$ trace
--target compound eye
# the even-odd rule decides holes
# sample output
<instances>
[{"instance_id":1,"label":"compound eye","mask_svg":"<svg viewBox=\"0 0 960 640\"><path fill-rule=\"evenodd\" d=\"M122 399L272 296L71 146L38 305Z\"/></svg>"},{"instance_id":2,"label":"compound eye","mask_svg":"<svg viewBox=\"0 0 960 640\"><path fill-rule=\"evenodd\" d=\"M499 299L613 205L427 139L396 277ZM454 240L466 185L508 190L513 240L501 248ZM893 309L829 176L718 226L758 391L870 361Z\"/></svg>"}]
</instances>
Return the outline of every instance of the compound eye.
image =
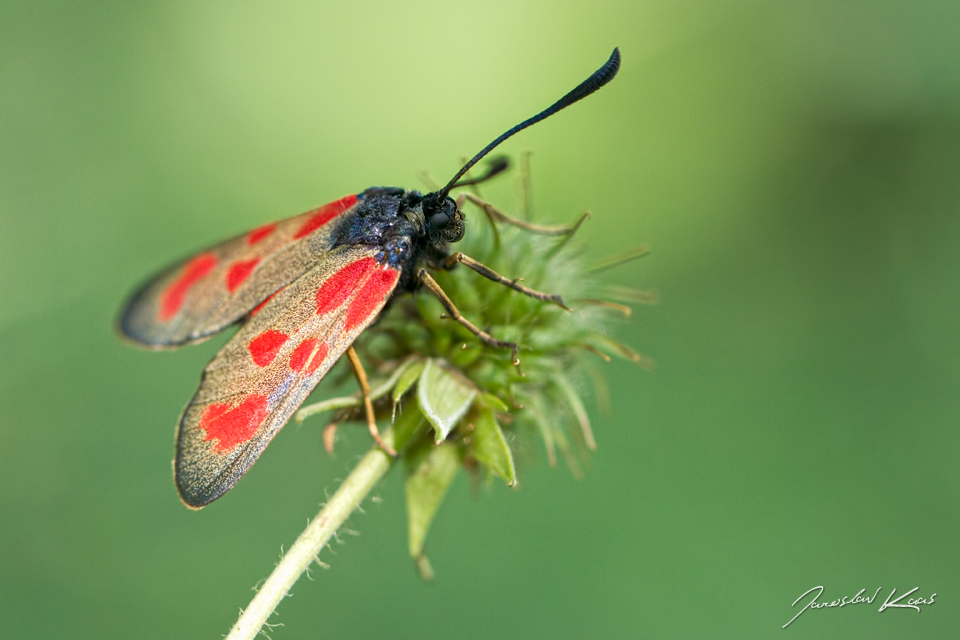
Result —
<instances>
[{"instance_id":1,"label":"compound eye","mask_svg":"<svg viewBox=\"0 0 960 640\"><path fill-rule=\"evenodd\" d=\"M431 216L429 221L430 227L436 230L442 230L449 226L451 219L447 213L443 212L439 212Z\"/></svg>"}]
</instances>

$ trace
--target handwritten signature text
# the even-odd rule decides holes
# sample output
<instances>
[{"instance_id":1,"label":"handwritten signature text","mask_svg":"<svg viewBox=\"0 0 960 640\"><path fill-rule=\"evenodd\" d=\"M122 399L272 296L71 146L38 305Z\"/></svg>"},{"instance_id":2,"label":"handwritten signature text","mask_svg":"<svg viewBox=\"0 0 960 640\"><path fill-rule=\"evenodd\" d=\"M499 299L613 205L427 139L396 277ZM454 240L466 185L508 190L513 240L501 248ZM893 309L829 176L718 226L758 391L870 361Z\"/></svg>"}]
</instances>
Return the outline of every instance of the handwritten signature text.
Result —
<instances>
[{"instance_id":1,"label":"handwritten signature text","mask_svg":"<svg viewBox=\"0 0 960 640\"><path fill-rule=\"evenodd\" d=\"M872 604L883 587L877 588L873 595L868 597L864 596L866 589L861 589L856 595L851 598L847 596L827 602L817 602L824 590L824 586L816 586L803 593L791 606L795 606L810 593L817 592L795 616L782 627L786 628L808 609L816 609L831 608L864 603ZM920 605L932 605L937 594L935 592L927 598L922 597L908 598L905 603L900 602L917 591L920 587L916 587L894 599L897 590L895 587L877 611L882 612L889 608L910 608L920 612Z\"/></svg>"}]
</instances>

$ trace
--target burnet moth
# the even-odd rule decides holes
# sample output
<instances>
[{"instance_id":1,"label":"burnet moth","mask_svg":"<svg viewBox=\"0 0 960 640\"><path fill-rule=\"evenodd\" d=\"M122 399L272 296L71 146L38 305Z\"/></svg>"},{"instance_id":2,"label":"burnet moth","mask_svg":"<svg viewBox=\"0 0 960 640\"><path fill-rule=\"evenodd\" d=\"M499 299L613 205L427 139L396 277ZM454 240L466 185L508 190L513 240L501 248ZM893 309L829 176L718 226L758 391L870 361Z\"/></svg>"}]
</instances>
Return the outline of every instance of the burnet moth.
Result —
<instances>
[{"instance_id":1,"label":"burnet moth","mask_svg":"<svg viewBox=\"0 0 960 640\"><path fill-rule=\"evenodd\" d=\"M504 170L506 162L495 163L482 178L460 181L470 168L506 139L598 90L614 78L621 62L616 48L606 63L586 80L547 109L506 131L474 156L441 190L426 194L394 187L373 187L289 219L264 225L206 250L159 273L134 294L119 315L119 332L139 345L152 349L173 348L201 341L236 323L241 327L204 370L199 388L179 419L174 466L176 486L185 505L199 509L223 495L247 472L269 443L341 356L347 354L365 395L365 412L372 437L389 453L396 455L378 436L364 370L351 345L361 332L373 323L393 295L425 287L437 296L449 315L489 346L510 349L516 364L517 345L494 338L463 318L426 269L447 269L459 263L524 294L563 305L560 297L527 289L461 253L448 254L448 244L460 241L464 234L464 216L449 194L451 189L484 180Z\"/></svg>"}]
</instances>

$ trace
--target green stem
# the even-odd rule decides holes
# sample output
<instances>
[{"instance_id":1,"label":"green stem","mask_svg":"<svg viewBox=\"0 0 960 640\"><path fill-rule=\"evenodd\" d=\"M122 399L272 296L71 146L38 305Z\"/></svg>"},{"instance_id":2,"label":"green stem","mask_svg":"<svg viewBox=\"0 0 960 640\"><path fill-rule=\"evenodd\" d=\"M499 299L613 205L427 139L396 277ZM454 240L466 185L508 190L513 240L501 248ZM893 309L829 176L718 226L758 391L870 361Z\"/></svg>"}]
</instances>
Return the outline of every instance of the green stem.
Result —
<instances>
[{"instance_id":1,"label":"green stem","mask_svg":"<svg viewBox=\"0 0 960 640\"><path fill-rule=\"evenodd\" d=\"M284 556L230 631L227 640L253 640L267 621L280 602L300 576L317 558L320 551L339 528L392 466L393 460L377 447L365 455L317 516L313 519ZM392 435L389 431L383 435L392 442Z\"/></svg>"}]
</instances>

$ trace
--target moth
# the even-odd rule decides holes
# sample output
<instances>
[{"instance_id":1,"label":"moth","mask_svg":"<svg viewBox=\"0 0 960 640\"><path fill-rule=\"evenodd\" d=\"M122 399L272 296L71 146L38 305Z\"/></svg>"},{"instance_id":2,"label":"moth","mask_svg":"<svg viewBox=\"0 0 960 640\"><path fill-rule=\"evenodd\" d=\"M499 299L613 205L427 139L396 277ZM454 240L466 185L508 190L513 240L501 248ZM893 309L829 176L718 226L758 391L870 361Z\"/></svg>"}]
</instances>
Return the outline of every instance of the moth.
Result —
<instances>
[{"instance_id":1,"label":"moth","mask_svg":"<svg viewBox=\"0 0 960 640\"><path fill-rule=\"evenodd\" d=\"M241 327L205 368L197 391L183 412L177 430L174 472L178 494L187 507L198 509L221 497L248 471L269 443L340 357L346 354L360 383L368 426L375 441L390 455L397 454L379 437L364 369L351 344L374 322L393 296L424 287L437 296L447 313L489 347L509 349L516 364L518 345L497 339L464 319L428 271L463 264L483 276L538 299L562 304L561 297L528 289L459 252L450 255L448 245L463 239L465 218L450 193L451 189L486 180L506 168L506 162L495 162L483 177L460 181L468 170L508 138L598 90L613 79L620 67L620 54L616 48L606 63L578 86L547 109L509 129L474 156L442 189L428 194L392 187L372 187L287 220L272 222L210 248L159 273L139 289L124 306L118 322L119 333L138 345L152 349L174 348L201 341L237 323Z\"/></svg>"}]
</instances>

